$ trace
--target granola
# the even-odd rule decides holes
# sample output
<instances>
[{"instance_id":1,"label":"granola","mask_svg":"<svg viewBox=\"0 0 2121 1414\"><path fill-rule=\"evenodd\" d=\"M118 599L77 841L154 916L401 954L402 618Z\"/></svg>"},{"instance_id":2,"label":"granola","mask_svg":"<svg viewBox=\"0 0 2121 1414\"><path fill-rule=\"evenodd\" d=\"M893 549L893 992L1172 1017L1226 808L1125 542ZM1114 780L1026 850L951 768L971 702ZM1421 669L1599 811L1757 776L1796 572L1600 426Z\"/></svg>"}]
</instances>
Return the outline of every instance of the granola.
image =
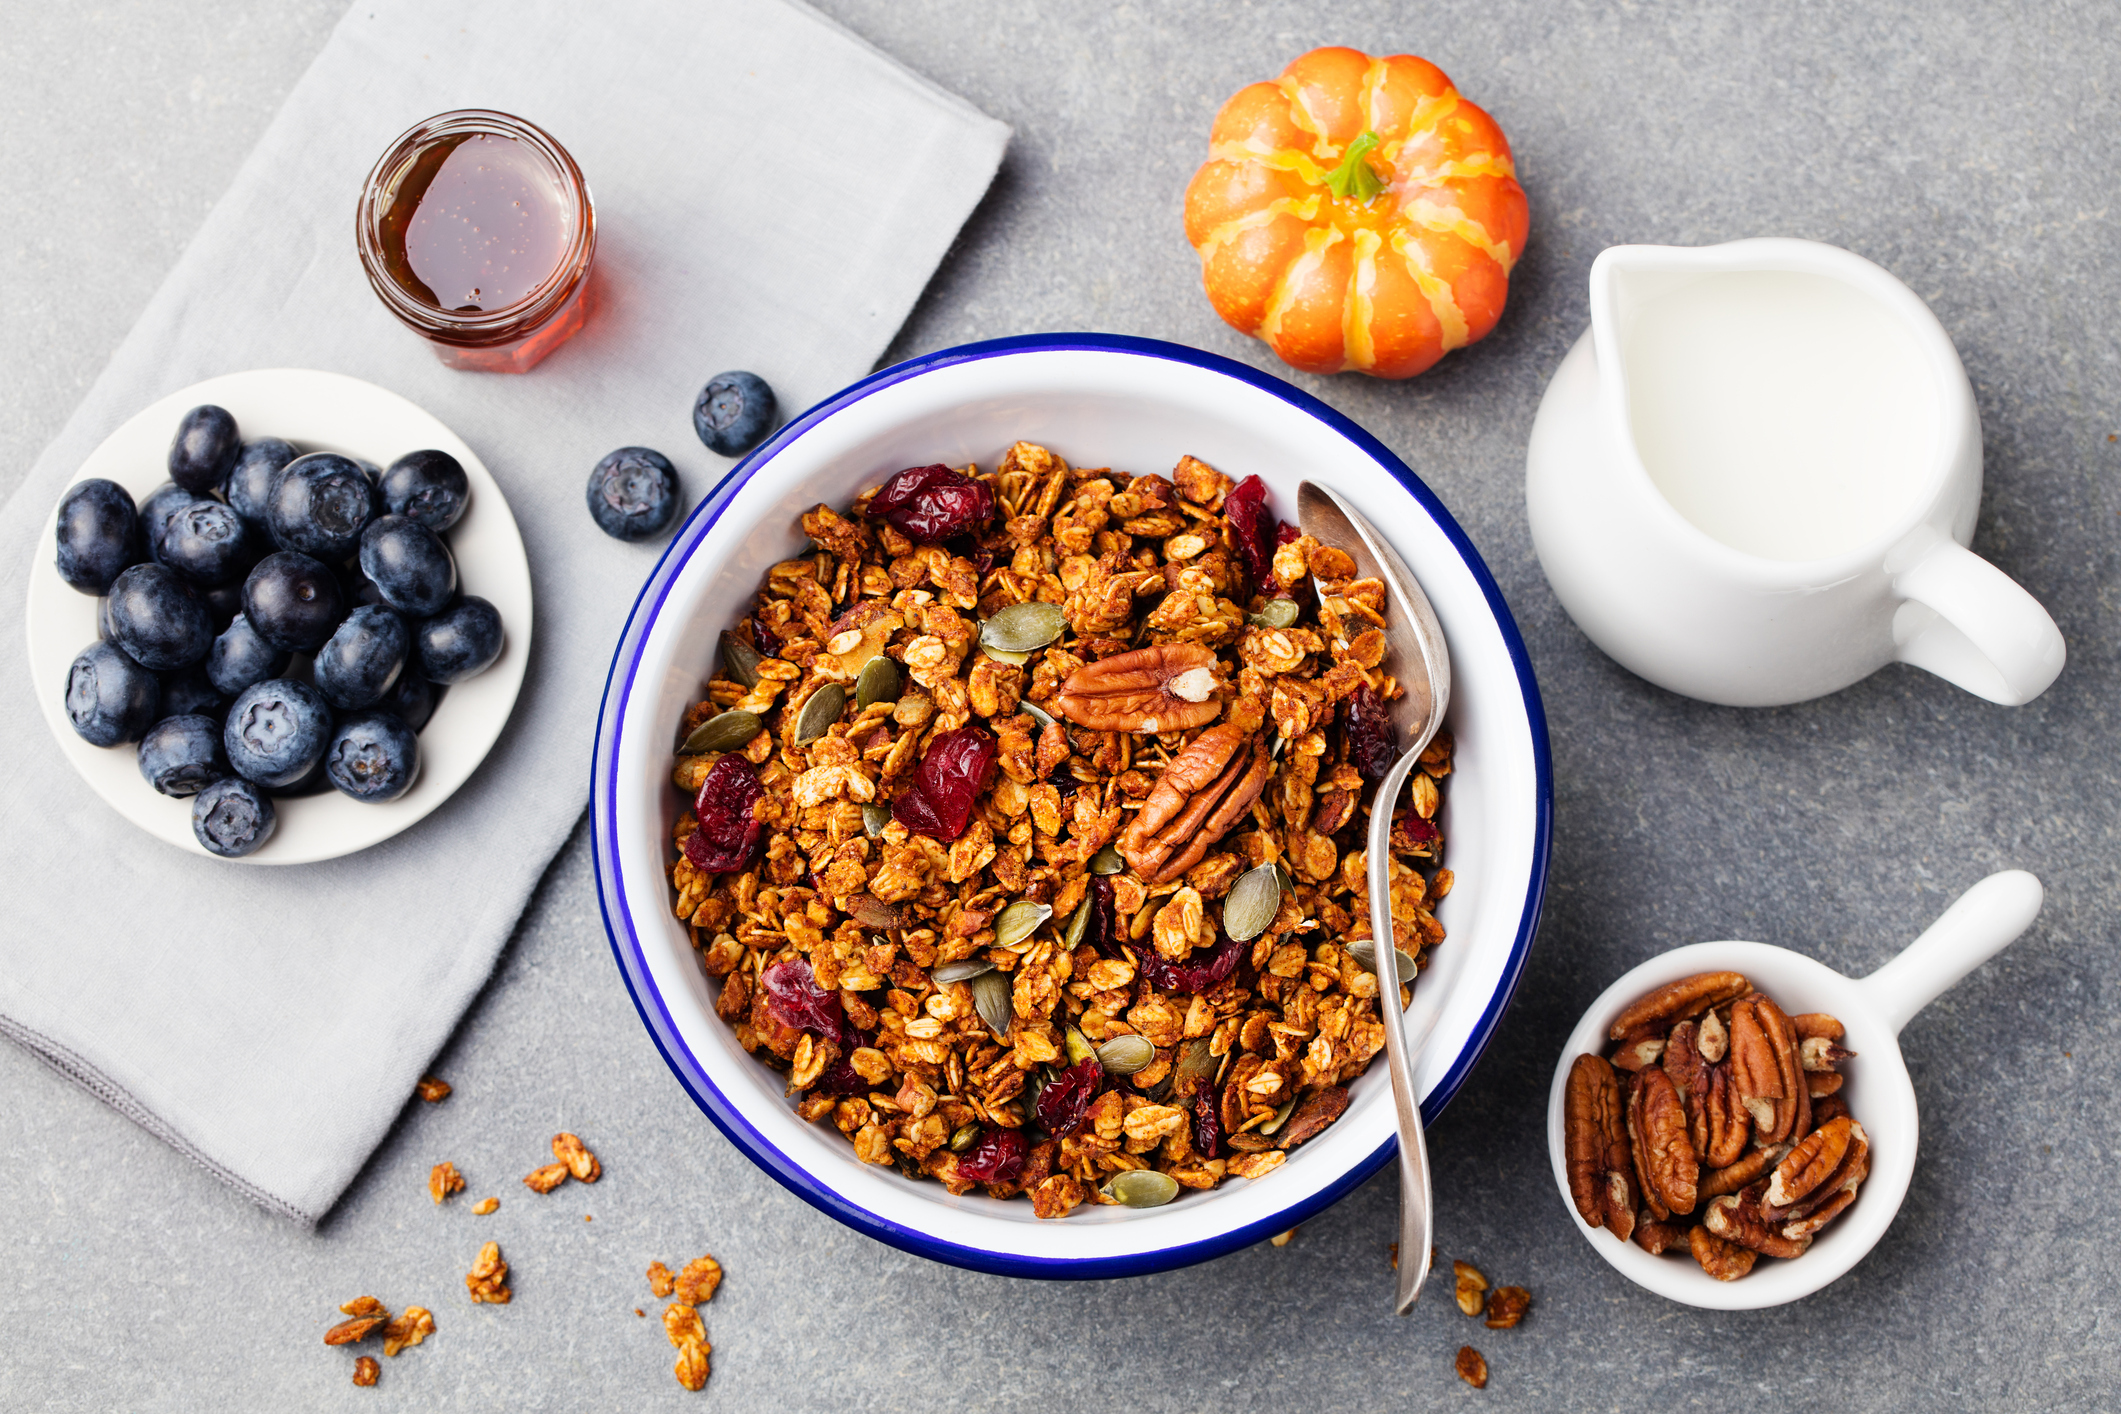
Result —
<instances>
[{"instance_id":1,"label":"granola","mask_svg":"<svg viewBox=\"0 0 2121 1414\"><path fill-rule=\"evenodd\" d=\"M1029 1197L1038 1217L1059 1217L1086 1203L1152 1204L1237 1177L1260 1179L1346 1110L1347 1088L1383 1046L1377 979L1356 944L1372 936L1363 844L1374 784L1397 754L1384 705L1403 693L1384 665L1385 584L1265 510L1265 488L1184 457L1169 478L1072 467L1046 448L1017 442L994 470L913 467L837 510L821 504L800 517L813 548L772 568L681 729L672 782L686 802L671 836L673 899L740 1045L786 1076L798 1115L840 1129L862 1160L994 1198ZM1396 936L1418 971L1445 932L1432 910L1452 885L1437 819L1453 753L1447 734L1428 747L1393 815L1390 903ZM1169 1177L1119 1185L1116 1176L1143 1169Z\"/></svg>"},{"instance_id":2,"label":"granola","mask_svg":"<svg viewBox=\"0 0 2121 1414\"><path fill-rule=\"evenodd\" d=\"M497 1242L487 1242L482 1248L472 1268L465 1278L469 1299L476 1304L508 1304L512 1298L512 1293L506 1284L508 1275L508 1264L502 1259Z\"/></svg>"}]
</instances>

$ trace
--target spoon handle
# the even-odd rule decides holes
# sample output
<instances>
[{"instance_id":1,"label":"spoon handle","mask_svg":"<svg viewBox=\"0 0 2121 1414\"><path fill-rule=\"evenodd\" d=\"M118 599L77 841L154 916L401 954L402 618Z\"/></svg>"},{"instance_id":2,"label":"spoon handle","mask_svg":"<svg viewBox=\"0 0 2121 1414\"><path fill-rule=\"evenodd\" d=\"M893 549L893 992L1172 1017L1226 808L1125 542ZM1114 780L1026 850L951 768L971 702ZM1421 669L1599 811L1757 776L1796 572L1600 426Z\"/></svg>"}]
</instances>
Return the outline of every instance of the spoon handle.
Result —
<instances>
[{"instance_id":1,"label":"spoon handle","mask_svg":"<svg viewBox=\"0 0 2121 1414\"><path fill-rule=\"evenodd\" d=\"M1408 1315L1430 1271L1434 1231L1430 1170L1413 1071L1413 1047L1406 1036L1404 1016L1398 1004L1398 967L1390 905L1390 835L1392 812L1405 781L1427 744L1426 737L1400 758L1378 788L1372 807L1366 858L1372 932L1378 962L1379 1004L1396 1113L1400 1185L1395 1313Z\"/></svg>"}]
</instances>

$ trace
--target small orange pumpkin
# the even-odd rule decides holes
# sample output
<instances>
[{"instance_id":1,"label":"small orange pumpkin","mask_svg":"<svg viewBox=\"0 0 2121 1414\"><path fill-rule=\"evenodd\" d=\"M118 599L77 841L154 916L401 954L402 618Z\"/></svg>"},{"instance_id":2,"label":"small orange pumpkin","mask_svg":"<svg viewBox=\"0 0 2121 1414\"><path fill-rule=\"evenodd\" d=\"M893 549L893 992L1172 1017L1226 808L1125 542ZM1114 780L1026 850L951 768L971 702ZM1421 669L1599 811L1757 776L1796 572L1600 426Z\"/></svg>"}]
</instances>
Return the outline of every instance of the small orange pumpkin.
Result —
<instances>
[{"instance_id":1,"label":"small orange pumpkin","mask_svg":"<svg viewBox=\"0 0 2121 1414\"><path fill-rule=\"evenodd\" d=\"M1444 352L1484 338L1503 312L1510 270L1523 250L1530 217L1505 135L1486 112L1462 98L1438 67L1411 54L1377 58L1346 47L1325 47L1293 60L1277 80L1244 87L1222 107L1212 128L1210 156L1188 185L1185 210L1187 237L1201 256L1205 288L1216 311L1236 329L1266 341L1286 363L1310 373L1357 371L1388 378L1406 378L1430 368Z\"/></svg>"}]
</instances>

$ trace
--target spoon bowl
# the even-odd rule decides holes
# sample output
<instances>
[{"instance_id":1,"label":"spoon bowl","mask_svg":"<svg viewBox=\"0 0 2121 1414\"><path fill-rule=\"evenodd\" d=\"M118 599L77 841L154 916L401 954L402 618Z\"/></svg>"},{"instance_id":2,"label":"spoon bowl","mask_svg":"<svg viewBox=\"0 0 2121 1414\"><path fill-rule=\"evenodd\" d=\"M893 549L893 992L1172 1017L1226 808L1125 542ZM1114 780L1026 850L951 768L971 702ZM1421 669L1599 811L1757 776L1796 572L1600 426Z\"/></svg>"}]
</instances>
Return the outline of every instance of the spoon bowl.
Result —
<instances>
[{"instance_id":1,"label":"spoon bowl","mask_svg":"<svg viewBox=\"0 0 2121 1414\"><path fill-rule=\"evenodd\" d=\"M1909 947L1869 976L1854 980L1800 953L1760 942L1728 941L1693 944L1654 957L1618 978L1587 1010L1562 1051L1550 1092L1547 1122L1552 1169L1564 1206L1595 1251L1630 1280L1671 1300L1706 1309L1743 1310L1787 1304L1821 1289L1857 1265L1884 1235L1903 1201L1914 1169L1920 1129L1916 1096L1898 1041L1899 1032L1922 1008L2019 936L2039 912L2044 892L2034 875L2013 869L1991 875L1967 891ZM1740 1281L1720 1282L1703 1271L1683 1248L1659 1257L1583 1222L1569 1195L1563 1115L1568 1073L1579 1053L1605 1054L1610 1024L1627 1005L1662 985L1700 972L1737 970L1788 1013L1827 1012L1843 1022L1847 1034L1840 1044L1856 1054L1840 1067L1846 1079L1840 1093L1870 1139L1870 1172L1854 1203L1795 1260L1762 1260Z\"/></svg>"}]
</instances>

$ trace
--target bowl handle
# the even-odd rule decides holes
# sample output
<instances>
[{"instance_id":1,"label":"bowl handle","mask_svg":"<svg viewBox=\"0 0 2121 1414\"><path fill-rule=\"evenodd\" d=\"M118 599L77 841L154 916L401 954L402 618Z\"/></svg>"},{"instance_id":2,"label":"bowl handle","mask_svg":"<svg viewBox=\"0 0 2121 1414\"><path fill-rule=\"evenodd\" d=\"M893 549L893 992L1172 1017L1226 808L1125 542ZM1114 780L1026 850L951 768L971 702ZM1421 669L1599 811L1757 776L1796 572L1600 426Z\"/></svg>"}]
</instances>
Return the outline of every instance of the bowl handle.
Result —
<instances>
[{"instance_id":1,"label":"bowl handle","mask_svg":"<svg viewBox=\"0 0 2121 1414\"><path fill-rule=\"evenodd\" d=\"M1964 893L1906 949L1857 984L1897 1033L1923 1008L1975 968L2016 940L2038 915L2045 895L2038 878L2023 870L2005 870L1985 878Z\"/></svg>"}]
</instances>

